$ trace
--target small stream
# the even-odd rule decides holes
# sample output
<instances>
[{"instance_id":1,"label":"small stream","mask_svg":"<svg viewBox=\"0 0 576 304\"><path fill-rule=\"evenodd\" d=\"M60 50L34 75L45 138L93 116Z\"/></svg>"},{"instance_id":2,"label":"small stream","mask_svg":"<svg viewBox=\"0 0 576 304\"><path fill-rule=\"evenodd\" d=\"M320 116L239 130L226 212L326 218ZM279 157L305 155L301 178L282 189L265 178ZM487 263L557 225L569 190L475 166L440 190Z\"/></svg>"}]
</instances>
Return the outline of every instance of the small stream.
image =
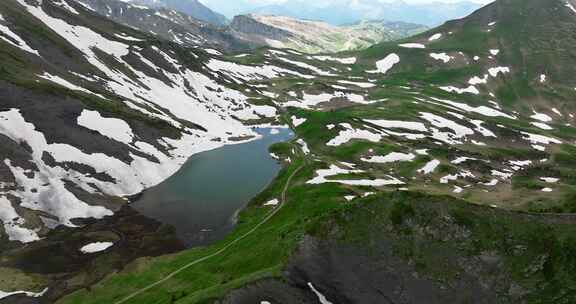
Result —
<instances>
[{"instance_id":1,"label":"small stream","mask_svg":"<svg viewBox=\"0 0 576 304\"><path fill-rule=\"evenodd\" d=\"M277 129L278 133L272 134L270 129L258 129L255 131L264 136L260 139L242 144L225 146L221 148L193 155L177 173L159 185L145 191L136 201L132 203L132 207L145 215L175 227L179 238L191 247L208 244L222 238L234 228L236 214L254 197L272 181L281 169L281 165L269 155L268 148L275 143L291 140L293 133L290 129Z\"/></svg>"}]
</instances>

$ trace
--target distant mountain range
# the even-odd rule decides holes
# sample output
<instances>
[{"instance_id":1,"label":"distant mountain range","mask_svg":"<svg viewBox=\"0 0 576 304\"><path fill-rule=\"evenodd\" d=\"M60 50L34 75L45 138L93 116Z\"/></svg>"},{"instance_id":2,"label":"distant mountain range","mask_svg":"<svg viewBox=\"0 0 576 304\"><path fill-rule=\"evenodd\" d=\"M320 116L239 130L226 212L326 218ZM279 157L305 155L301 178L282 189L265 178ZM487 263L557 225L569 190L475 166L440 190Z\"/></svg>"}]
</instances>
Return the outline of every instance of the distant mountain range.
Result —
<instances>
[{"instance_id":1,"label":"distant mountain range","mask_svg":"<svg viewBox=\"0 0 576 304\"><path fill-rule=\"evenodd\" d=\"M362 22L345 26L336 26L323 22L297 19L292 17L252 14L236 16L230 26L235 35L239 38L257 45L266 45L278 48L289 48L308 53L318 53L335 52L362 49L382 42L404 38L428 30L426 26L411 23L378 21Z\"/></svg>"},{"instance_id":2,"label":"distant mountain range","mask_svg":"<svg viewBox=\"0 0 576 304\"><path fill-rule=\"evenodd\" d=\"M213 11L198 1L196 0L122 0L122 2L144 5L145 6L155 8L170 8L186 14L196 19L210 23L214 25L225 25L227 22L227 17Z\"/></svg>"},{"instance_id":3,"label":"distant mountain range","mask_svg":"<svg viewBox=\"0 0 576 304\"><path fill-rule=\"evenodd\" d=\"M324 22L302 20L289 17L276 16L242 15L235 17L229 25L214 23L191 16L172 6L171 0L76 0L94 12L118 22L164 39L172 41L184 46L193 47L209 47L225 51L243 51L253 48L264 46L293 49L309 53L323 53L363 49L381 42L399 39L419 33L427 29L426 26L402 22L371 21L358 23L345 26L334 26ZM204 14L205 18L211 14Z\"/></svg>"},{"instance_id":4,"label":"distant mountain range","mask_svg":"<svg viewBox=\"0 0 576 304\"><path fill-rule=\"evenodd\" d=\"M211 8L231 18L235 15L253 13L260 15L276 15L287 16L301 19L318 20L335 25L341 25L353 23L363 20L382 20L399 21L436 26L448 20L464 17L480 7L480 4L472 2L446 3L439 1L435 3L421 4L411 4L400 0L384 3L378 0L348 0L318 1L288 0L284 3L262 6L246 0L236 0L232 2L228 0L210 0L205 3Z\"/></svg>"},{"instance_id":5,"label":"distant mountain range","mask_svg":"<svg viewBox=\"0 0 576 304\"><path fill-rule=\"evenodd\" d=\"M160 25L155 21L162 13L155 17L137 18L138 13L125 16L124 10L119 10L120 16L110 16L107 6L100 7L99 12L118 21L146 31L156 33L175 41L183 39L187 41L197 39L182 33L181 27L192 29L193 36L201 35L210 38L206 41L229 48L237 49L239 43L230 38L230 23L241 39L258 46L263 45L288 47L308 52L348 50L362 48L376 43L405 37L419 32L423 27L418 25L436 26L448 20L464 17L480 7L479 3L470 2L448 3L440 2L425 4L412 4L399 0L384 2L380 0L348 0L318 1L288 0L282 3L262 6L246 0L229 1L225 0L215 0L205 1L206 5L196 0L120 0L125 4L129 4L161 10L171 10L175 11L168 19L173 19L181 33L165 32L172 27L165 24L166 20L160 21ZM220 29L199 27L182 16L174 16L181 13ZM281 40L270 36L271 28L262 29L271 23L283 31ZM309 35L301 32L312 26L323 28L322 35ZM272 16L281 16L290 18L272 18L246 19L247 15ZM389 26L396 27L396 31L388 29ZM261 26L256 29L256 22Z\"/></svg>"}]
</instances>

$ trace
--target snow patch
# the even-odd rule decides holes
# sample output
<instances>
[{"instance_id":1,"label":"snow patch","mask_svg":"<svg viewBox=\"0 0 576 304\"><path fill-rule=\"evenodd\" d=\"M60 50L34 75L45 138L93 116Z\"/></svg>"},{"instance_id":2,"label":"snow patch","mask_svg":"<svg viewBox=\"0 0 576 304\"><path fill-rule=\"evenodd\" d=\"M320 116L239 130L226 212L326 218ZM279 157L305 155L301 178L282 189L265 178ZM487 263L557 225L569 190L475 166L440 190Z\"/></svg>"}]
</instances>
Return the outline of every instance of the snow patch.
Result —
<instances>
[{"instance_id":1,"label":"snow patch","mask_svg":"<svg viewBox=\"0 0 576 304\"><path fill-rule=\"evenodd\" d=\"M92 130L96 131L102 135L126 144L130 144L134 139L134 135L130 126L123 120L115 118L108 118L102 117L100 113L96 111L84 110L83 111L77 120L78 125L85 127Z\"/></svg>"},{"instance_id":2,"label":"snow patch","mask_svg":"<svg viewBox=\"0 0 576 304\"><path fill-rule=\"evenodd\" d=\"M506 73L510 73L510 68L508 67L492 67L494 68L489 68L488 73L493 77L497 77L500 73L504 74Z\"/></svg>"},{"instance_id":3,"label":"snow patch","mask_svg":"<svg viewBox=\"0 0 576 304\"><path fill-rule=\"evenodd\" d=\"M539 179L547 183L555 183L559 182L560 179L559 178L549 177L542 177Z\"/></svg>"},{"instance_id":4,"label":"snow patch","mask_svg":"<svg viewBox=\"0 0 576 304\"><path fill-rule=\"evenodd\" d=\"M430 57L434 58L433 59L442 61L445 63L447 63L453 58L445 53L430 53Z\"/></svg>"},{"instance_id":5,"label":"snow patch","mask_svg":"<svg viewBox=\"0 0 576 304\"><path fill-rule=\"evenodd\" d=\"M511 119L516 119L516 117L507 114L502 112L486 106L482 106L474 107L467 104L463 103L456 102L444 99L432 98L433 100L441 102L467 112L477 113L489 117L503 117Z\"/></svg>"},{"instance_id":6,"label":"snow patch","mask_svg":"<svg viewBox=\"0 0 576 304\"><path fill-rule=\"evenodd\" d=\"M393 53L388 55L388 56L381 60L376 62L376 65L377 69L372 71L366 71L369 73L379 73L386 74L392 67L400 62L400 58L397 54Z\"/></svg>"},{"instance_id":7,"label":"snow patch","mask_svg":"<svg viewBox=\"0 0 576 304\"><path fill-rule=\"evenodd\" d=\"M64 79L58 76L52 75L46 72L45 73L41 75L36 75L39 77L43 79L45 79L60 85L71 90L84 92L90 94L97 96L103 99L105 99L105 97L99 94L90 91L86 89L79 86L75 85Z\"/></svg>"},{"instance_id":8,"label":"snow patch","mask_svg":"<svg viewBox=\"0 0 576 304\"><path fill-rule=\"evenodd\" d=\"M36 292L24 291L18 291L8 292L0 291L0 300L6 298L10 296L17 295L24 295L28 297L38 298L43 296L48 290L48 288L47 288L43 290L43 291L35 293Z\"/></svg>"},{"instance_id":9,"label":"snow patch","mask_svg":"<svg viewBox=\"0 0 576 304\"><path fill-rule=\"evenodd\" d=\"M357 59L356 57L340 58L328 56L313 56L313 58L322 61L331 61L340 62L340 63L349 65L354 64L356 63Z\"/></svg>"},{"instance_id":10,"label":"snow patch","mask_svg":"<svg viewBox=\"0 0 576 304\"><path fill-rule=\"evenodd\" d=\"M101 252L106 250L114 245L114 243L110 242L94 242L96 243L91 243L84 246L80 248L80 251L85 254L96 253Z\"/></svg>"},{"instance_id":11,"label":"snow patch","mask_svg":"<svg viewBox=\"0 0 576 304\"><path fill-rule=\"evenodd\" d=\"M357 86L361 88L371 88L377 86L372 83L366 82L356 82L343 80L339 80L338 83L345 84L347 84Z\"/></svg>"},{"instance_id":12,"label":"snow patch","mask_svg":"<svg viewBox=\"0 0 576 304\"><path fill-rule=\"evenodd\" d=\"M417 122L402 121L386 120L363 120L366 122L385 128L396 128L422 132L427 132L428 130L423 123Z\"/></svg>"},{"instance_id":13,"label":"snow patch","mask_svg":"<svg viewBox=\"0 0 576 304\"><path fill-rule=\"evenodd\" d=\"M440 179L440 183L445 184L449 183L451 181L455 181L461 178L474 178L475 176L469 171L461 171L460 173L452 175L448 175L443 177Z\"/></svg>"},{"instance_id":14,"label":"snow patch","mask_svg":"<svg viewBox=\"0 0 576 304\"><path fill-rule=\"evenodd\" d=\"M277 206L279 204L279 200L277 199L274 199L270 200L263 205L264 206Z\"/></svg>"},{"instance_id":15,"label":"snow patch","mask_svg":"<svg viewBox=\"0 0 576 304\"><path fill-rule=\"evenodd\" d=\"M553 128L547 124L546 123L536 122L531 122L531 126L532 125L544 130L553 130Z\"/></svg>"},{"instance_id":16,"label":"snow patch","mask_svg":"<svg viewBox=\"0 0 576 304\"><path fill-rule=\"evenodd\" d=\"M426 175L431 173L442 163L438 160L431 160L422 168L417 171L419 173Z\"/></svg>"},{"instance_id":17,"label":"snow patch","mask_svg":"<svg viewBox=\"0 0 576 304\"><path fill-rule=\"evenodd\" d=\"M553 138L538 134L534 134L526 132L520 132L524 135L524 139L531 142L533 144L542 144L546 145L553 144L562 144L562 141Z\"/></svg>"},{"instance_id":18,"label":"snow patch","mask_svg":"<svg viewBox=\"0 0 576 304\"><path fill-rule=\"evenodd\" d=\"M334 138L327 143L328 146L339 146L348 142L354 139L358 139L365 140L373 142L379 142L382 138L381 134L371 132L371 131L353 128L350 124L346 123L339 124L344 130L340 131L337 137Z\"/></svg>"},{"instance_id":19,"label":"snow patch","mask_svg":"<svg viewBox=\"0 0 576 304\"><path fill-rule=\"evenodd\" d=\"M308 282L308 285L313 292L315 293L318 298L319 302L322 304L333 304L332 302L328 301L326 297L321 293L317 290L311 282Z\"/></svg>"},{"instance_id":20,"label":"snow patch","mask_svg":"<svg viewBox=\"0 0 576 304\"><path fill-rule=\"evenodd\" d=\"M23 243L27 243L39 240L39 238L36 231L26 228L24 219L18 214L14 208L9 200L4 196L0 196L0 221L2 221L5 233L7 234L10 241L18 241ZM2 294L0 291L0 299L2 298Z\"/></svg>"},{"instance_id":21,"label":"snow patch","mask_svg":"<svg viewBox=\"0 0 576 304\"><path fill-rule=\"evenodd\" d=\"M539 77L540 84L541 83L543 83L547 81L547 75L543 74L542 73Z\"/></svg>"},{"instance_id":22,"label":"snow patch","mask_svg":"<svg viewBox=\"0 0 576 304\"><path fill-rule=\"evenodd\" d=\"M291 119L294 126L297 127L301 125L306 122L307 119L305 118L299 118L295 116L292 116Z\"/></svg>"},{"instance_id":23,"label":"snow patch","mask_svg":"<svg viewBox=\"0 0 576 304\"><path fill-rule=\"evenodd\" d=\"M476 95L480 94L480 91L474 86L472 85L466 88L459 88L452 86L445 86L439 88L441 89L448 92L461 94L468 93Z\"/></svg>"},{"instance_id":24,"label":"snow patch","mask_svg":"<svg viewBox=\"0 0 576 304\"><path fill-rule=\"evenodd\" d=\"M399 44L400 47L407 48L424 49L426 48L426 46L420 43L407 43L403 44Z\"/></svg>"},{"instance_id":25,"label":"snow patch","mask_svg":"<svg viewBox=\"0 0 576 304\"><path fill-rule=\"evenodd\" d=\"M430 37L429 37L428 41L434 41L440 39L442 37L442 33L437 33L435 34Z\"/></svg>"},{"instance_id":26,"label":"snow patch","mask_svg":"<svg viewBox=\"0 0 576 304\"><path fill-rule=\"evenodd\" d=\"M301 146L302 150L303 153L307 155L311 152L306 142L302 139L298 139L296 142Z\"/></svg>"},{"instance_id":27,"label":"snow patch","mask_svg":"<svg viewBox=\"0 0 576 304\"><path fill-rule=\"evenodd\" d=\"M372 163L389 163L400 162L413 161L416 157L416 155L411 153L401 153L393 152L383 156L372 156L369 158L362 158L361 160L365 162Z\"/></svg>"},{"instance_id":28,"label":"snow patch","mask_svg":"<svg viewBox=\"0 0 576 304\"><path fill-rule=\"evenodd\" d=\"M530 116L533 119L538 120L545 123L550 122L554 119L548 115L543 113L539 113L535 111L534 110L534 115Z\"/></svg>"},{"instance_id":29,"label":"snow patch","mask_svg":"<svg viewBox=\"0 0 576 304\"><path fill-rule=\"evenodd\" d=\"M446 128L451 129L454 133L444 133L439 130L435 129L433 131L433 138L450 144L459 143L453 139L457 139L462 138L476 133L473 130L467 127L461 125L455 122L437 115L430 113L423 112L425 113L420 113L420 117L430 122L434 126L441 129Z\"/></svg>"}]
</instances>

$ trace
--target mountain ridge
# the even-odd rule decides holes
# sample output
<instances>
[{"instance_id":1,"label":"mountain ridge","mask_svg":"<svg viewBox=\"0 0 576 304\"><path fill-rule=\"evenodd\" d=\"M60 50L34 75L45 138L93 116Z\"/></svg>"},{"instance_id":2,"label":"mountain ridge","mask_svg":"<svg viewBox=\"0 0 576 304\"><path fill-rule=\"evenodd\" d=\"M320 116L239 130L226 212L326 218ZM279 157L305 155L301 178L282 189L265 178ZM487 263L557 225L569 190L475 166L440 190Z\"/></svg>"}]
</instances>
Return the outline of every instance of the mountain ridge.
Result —
<instances>
[{"instance_id":1,"label":"mountain ridge","mask_svg":"<svg viewBox=\"0 0 576 304\"><path fill-rule=\"evenodd\" d=\"M130 4L139 2L126 2L115 0L77 0L82 3L99 14L120 23L125 24L143 31L183 45L192 47L205 46L233 51L240 51L252 48L248 43L237 38L232 31L224 25L214 25L169 8L156 2L150 6L141 6L147 2L140 2L143 4Z\"/></svg>"},{"instance_id":2,"label":"mountain ridge","mask_svg":"<svg viewBox=\"0 0 576 304\"><path fill-rule=\"evenodd\" d=\"M225 16L213 11L197 0L122 0L125 2L147 6L153 8L166 8L175 10L186 14L196 19L218 26L225 26L228 22Z\"/></svg>"},{"instance_id":3,"label":"mountain ridge","mask_svg":"<svg viewBox=\"0 0 576 304\"><path fill-rule=\"evenodd\" d=\"M229 26L241 37L256 44L261 44L279 48L289 48L308 53L334 53L362 49L381 42L403 38L426 30L427 28L421 25L398 22L372 21L363 21L353 25L336 27L321 21L303 20L284 16L262 15L249 14L236 16Z\"/></svg>"}]
</instances>

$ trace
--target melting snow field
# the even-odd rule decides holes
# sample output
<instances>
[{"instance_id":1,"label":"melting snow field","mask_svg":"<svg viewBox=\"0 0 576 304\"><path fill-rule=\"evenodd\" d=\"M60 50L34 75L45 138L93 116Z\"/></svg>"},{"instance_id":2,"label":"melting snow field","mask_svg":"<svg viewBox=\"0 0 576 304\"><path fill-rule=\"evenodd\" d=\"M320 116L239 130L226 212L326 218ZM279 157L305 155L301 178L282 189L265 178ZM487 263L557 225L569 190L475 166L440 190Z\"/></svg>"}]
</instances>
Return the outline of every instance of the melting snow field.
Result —
<instances>
[{"instance_id":1,"label":"melting snow field","mask_svg":"<svg viewBox=\"0 0 576 304\"><path fill-rule=\"evenodd\" d=\"M338 179L329 179L327 178L339 175L352 174L362 173L366 171L360 170L354 170L342 169L335 165L331 165L329 169L321 169L316 171L317 177L316 177L306 183L311 184L334 183L356 186L369 186L378 187L390 185L401 185L405 183L393 177L389 176L388 175L388 179L354 179L350 180Z\"/></svg>"},{"instance_id":2,"label":"melting snow field","mask_svg":"<svg viewBox=\"0 0 576 304\"><path fill-rule=\"evenodd\" d=\"M43 134L35 130L34 125L25 121L18 110L14 109L6 112L0 112L0 133L7 136L16 142L26 142L32 150L34 160L40 171L27 174L24 169L12 165L9 159L4 161L16 178L16 183L24 190L8 192L22 200L21 206L34 210L43 211L58 217L61 223L69 226L73 226L69 219L90 217L99 218L113 213L103 207L89 205L79 200L66 189L64 182L58 177L70 175L65 169L58 167L50 167L45 164L42 156L45 151L56 157L57 162L69 160L77 162L91 162L97 168L104 166L114 166L120 163L104 155L95 155L91 157L71 146L59 144L48 144ZM84 185L88 191L93 193L96 189L88 189L88 182L101 183L92 178L84 176L71 176L74 180L85 179L79 183ZM129 166L126 165L121 170Z\"/></svg>"},{"instance_id":3,"label":"melting snow field","mask_svg":"<svg viewBox=\"0 0 576 304\"><path fill-rule=\"evenodd\" d=\"M362 158L361 160L366 162L373 163L389 163L398 162L411 161L415 159L416 155L409 153L408 154L402 153L393 152L384 156L372 156L369 158Z\"/></svg>"},{"instance_id":4,"label":"melting snow field","mask_svg":"<svg viewBox=\"0 0 576 304\"><path fill-rule=\"evenodd\" d=\"M345 99L353 103L366 104L377 102L378 101L369 101L365 100L364 96L359 94L351 93L345 93L340 91L336 91L333 93L323 93L315 95L308 94L304 92L303 94L303 98L299 100L291 100L283 104L286 107L295 107L305 109L310 109L317 106L322 103L326 103L336 98Z\"/></svg>"}]
</instances>

